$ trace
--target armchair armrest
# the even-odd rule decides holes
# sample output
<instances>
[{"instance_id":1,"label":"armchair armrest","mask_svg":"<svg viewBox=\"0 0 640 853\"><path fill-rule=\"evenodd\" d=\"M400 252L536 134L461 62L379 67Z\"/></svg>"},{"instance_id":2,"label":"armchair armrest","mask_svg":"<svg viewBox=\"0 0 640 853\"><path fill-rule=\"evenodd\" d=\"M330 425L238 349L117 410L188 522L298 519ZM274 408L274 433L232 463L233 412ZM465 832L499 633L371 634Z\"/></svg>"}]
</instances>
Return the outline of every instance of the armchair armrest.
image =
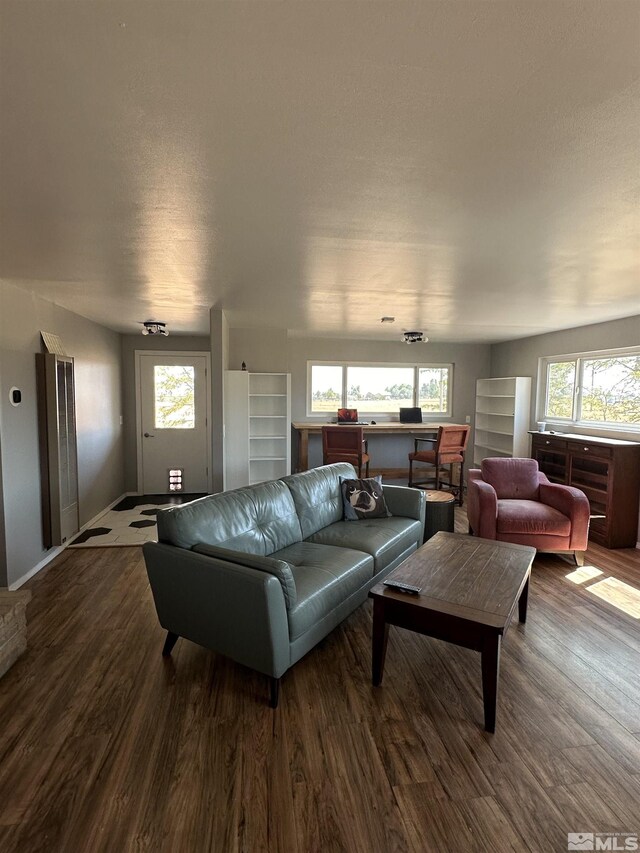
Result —
<instances>
[{"instance_id":1,"label":"armchair armrest","mask_svg":"<svg viewBox=\"0 0 640 853\"><path fill-rule=\"evenodd\" d=\"M145 543L143 551L152 592L160 624L169 631L218 652L267 675L279 678L290 665L289 631L287 613L282 586L276 575L177 547L160 543Z\"/></svg>"},{"instance_id":2,"label":"armchair armrest","mask_svg":"<svg viewBox=\"0 0 640 853\"><path fill-rule=\"evenodd\" d=\"M476 536L489 539L497 539L497 496L493 487L482 479L482 475L478 469L470 469L467 487L467 513L470 528Z\"/></svg>"},{"instance_id":3,"label":"armchair armrest","mask_svg":"<svg viewBox=\"0 0 640 853\"><path fill-rule=\"evenodd\" d=\"M540 502L545 504L560 512L571 520L571 532L570 549L575 550L586 550L590 517L590 507L589 502L585 494L577 488L560 484L541 483L539 489Z\"/></svg>"}]
</instances>

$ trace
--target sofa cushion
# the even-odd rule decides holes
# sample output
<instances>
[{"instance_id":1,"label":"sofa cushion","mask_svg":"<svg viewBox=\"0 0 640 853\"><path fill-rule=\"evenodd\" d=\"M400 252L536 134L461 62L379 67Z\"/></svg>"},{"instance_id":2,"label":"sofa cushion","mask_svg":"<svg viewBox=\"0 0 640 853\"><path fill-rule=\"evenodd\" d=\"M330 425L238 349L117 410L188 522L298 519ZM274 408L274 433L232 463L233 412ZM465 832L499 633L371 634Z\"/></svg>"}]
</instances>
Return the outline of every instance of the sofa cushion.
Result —
<instances>
[{"instance_id":1,"label":"sofa cushion","mask_svg":"<svg viewBox=\"0 0 640 853\"><path fill-rule=\"evenodd\" d=\"M160 510L157 516L159 541L186 548L203 543L265 556L302 539L300 525L291 493L282 481L275 480L253 486L208 496L189 503Z\"/></svg>"},{"instance_id":2,"label":"sofa cushion","mask_svg":"<svg viewBox=\"0 0 640 853\"><path fill-rule=\"evenodd\" d=\"M287 610L291 609L296 603L297 597L295 583L290 565L284 561L268 557L242 552L205 544L200 544L191 548L194 552L238 565L256 569L276 576L281 584Z\"/></svg>"},{"instance_id":3,"label":"sofa cushion","mask_svg":"<svg viewBox=\"0 0 640 853\"><path fill-rule=\"evenodd\" d=\"M571 522L569 518L553 508L537 501L527 500L498 500L497 534L553 535L567 537L571 535Z\"/></svg>"},{"instance_id":4,"label":"sofa cushion","mask_svg":"<svg viewBox=\"0 0 640 853\"><path fill-rule=\"evenodd\" d=\"M282 480L290 490L298 514L303 540L307 538L323 528L343 519L343 507L340 483L340 478L354 478L356 475L354 467L348 463L334 463L287 477Z\"/></svg>"},{"instance_id":5,"label":"sofa cushion","mask_svg":"<svg viewBox=\"0 0 640 853\"><path fill-rule=\"evenodd\" d=\"M306 542L299 542L277 552L272 557L286 562L290 565L295 580L297 603L288 613L290 639L294 640L303 634L351 595L373 578L373 561L371 556L350 549Z\"/></svg>"},{"instance_id":6,"label":"sofa cushion","mask_svg":"<svg viewBox=\"0 0 640 853\"><path fill-rule=\"evenodd\" d=\"M312 535L307 541L353 549L370 554L374 559L374 572L377 573L421 538L423 527L420 521L395 516L386 518L360 520L357 524L345 521L337 522Z\"/></svg>"},{"instance_id":7,"label":"sofa cushion","mask_svg":"<svg viewBox=\"0 0 640 853\"><path fill-rule=\"evenodd\" d=\"M482 478L493 487L499 499L539 500L539 473L537 460L521 458L486 458L481 463Z\"/></svg>"},{"instance_id":8,"label":"sofa cushion","mask_svg":"<svg viewBox=\"0 0 640 853\"><path fill-rule=\"evenodd\" d=\"M360 479L347 479L341 478L341 489L343 500L344 520L355 521L365 518L377 518L390 516L383 493L382 478L379 474L375 477Z\"/></svg>"}]
</instances>

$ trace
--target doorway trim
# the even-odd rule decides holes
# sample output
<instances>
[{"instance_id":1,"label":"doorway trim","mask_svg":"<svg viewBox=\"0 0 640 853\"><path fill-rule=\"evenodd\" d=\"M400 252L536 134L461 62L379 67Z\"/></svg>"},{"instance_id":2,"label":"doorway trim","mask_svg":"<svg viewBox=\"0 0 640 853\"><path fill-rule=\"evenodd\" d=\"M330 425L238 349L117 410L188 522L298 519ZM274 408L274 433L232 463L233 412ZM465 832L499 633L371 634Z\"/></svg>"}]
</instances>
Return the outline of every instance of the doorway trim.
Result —
<instances>
[{"instance_id":1,"label":"doorway trim","mask_svg":"<svg viewBox=\"0 0 640 853\"><path fill-rule=\"evenodd\" d=\"M206 361L205 371L206 407L207 467L207 493L213 493L212 448L212 416L211 383L211 353L207 351L194 351L190 350L176 351L143 349L134 351L135 361L135 391L136 413L136 442L137 476L136 488L138 496L142 494L143 472L141 435L142 431L142 413L140 380L141 372L141 356L179 357L204 356Z\"/></svg>"}]
</instances>

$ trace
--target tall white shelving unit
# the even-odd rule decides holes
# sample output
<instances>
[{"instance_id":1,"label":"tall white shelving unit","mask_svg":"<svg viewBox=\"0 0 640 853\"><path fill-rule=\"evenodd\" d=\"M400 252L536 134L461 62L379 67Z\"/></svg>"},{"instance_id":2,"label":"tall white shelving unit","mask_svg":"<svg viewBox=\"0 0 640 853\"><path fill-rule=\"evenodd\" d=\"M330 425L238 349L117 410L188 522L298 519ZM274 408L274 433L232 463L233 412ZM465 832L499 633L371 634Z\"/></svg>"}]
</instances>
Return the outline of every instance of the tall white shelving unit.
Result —
<instances>
[{"instance_id":1,"label":"tall white shelving unit","mask_svg":"<svg viewBox=\"0 0 640 853\"><path fill-rule=\"evenodd\" d=\"M225 489L231 489L285 476L291 472L291 413L290 374L278 373L251 373L244 371L225 371Z\"/></svg>"},{"instance_id":2,"label":"tall white shelving unit","mask_svg":"<svg viewBox=\"0 0 640 853\"><path fill-rule=\"evenodd\" d=\"M529 457L529 443L531 384L531 377L508 377L504 378L478 379L476 387L476 408L474 454L474 464L478 465L486 457Z\"/></svg>"}]
</instances>

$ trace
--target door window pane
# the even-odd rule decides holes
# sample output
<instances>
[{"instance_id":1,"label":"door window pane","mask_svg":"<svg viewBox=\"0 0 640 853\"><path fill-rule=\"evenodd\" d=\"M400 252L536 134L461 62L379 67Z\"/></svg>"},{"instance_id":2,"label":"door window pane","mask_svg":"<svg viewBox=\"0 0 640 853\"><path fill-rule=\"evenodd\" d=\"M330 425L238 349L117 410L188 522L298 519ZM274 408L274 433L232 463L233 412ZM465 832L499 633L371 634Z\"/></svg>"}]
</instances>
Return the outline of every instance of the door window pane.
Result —
<instances>
[{"instance_id":1,"label":"door window pane","mask_svg":"<svg viewBox=\"0 0 640 853\"><path fill-rule=\"evenodd\" d=\"M418 405L425 413L448 413L448 405L449 368L432 368L419 368L419 396Z\"/></svg>"},{"instance_id":2,"label":"door window pane","mask_svg":"<svg viewBox=\"0 0 640 853\"><path fill-rule=\"evenodd\" d=\"M347 371L347 407L356 408L367 413L398 412L401 406L412 406L414 394L414 367L354 367L348 366Z\"/></svg>"},{"instance_id":3,"label":"door window pane","mask_svg":"<svg viewBox=\"0 0 640 853\"><path fill-rule=\"evenodd\" d=\"M570 419L573 417L573 408L575 373L576 365L575 361L550 363L548 367L547 394L545 416Z\"/></svg>"},{"instance_id":4,"label":"door window pane","mask_svg":"<svg viewBox=\"0 0 640 853\"><path fill-rule=\"evenodd\" d=\"M640 354L631 356L590 359L583 361L581 412L581 420L603 423L631 424L640 425Z\"/></svg>"},{"instance_id":5,"label":"door window pane","mask_svg":"<svg viewBox=\"0 0 640 853\"><path fill-rule=\"evenodd\" d=\"M155 413L155 429L195 429L195 370L194 366L169 365L156 365L154 369Z\"/></svg>"},{"instance_id":6,"label":"door window pane","mask_svg":"<svg viewBox=\"0 0 640 853\"><path fill-rule=\"evenodd\" d=\"M330 412L335 413L342 404L342 366L336 365L313 365L311 369L311 412Z\"/></svg>"}]
</instances>

